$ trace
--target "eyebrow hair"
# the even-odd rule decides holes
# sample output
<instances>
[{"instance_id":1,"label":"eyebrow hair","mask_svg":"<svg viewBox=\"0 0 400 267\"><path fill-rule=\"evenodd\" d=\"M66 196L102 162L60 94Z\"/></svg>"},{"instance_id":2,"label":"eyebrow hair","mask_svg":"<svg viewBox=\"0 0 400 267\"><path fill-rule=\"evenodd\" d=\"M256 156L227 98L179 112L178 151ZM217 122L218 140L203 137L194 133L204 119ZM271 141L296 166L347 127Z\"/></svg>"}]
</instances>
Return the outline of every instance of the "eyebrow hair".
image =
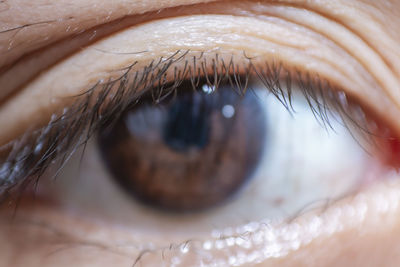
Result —
<instances>
[{"instance_id":1,"label":"eyebrow hair","mask_svg":"<svg viewBox=\"0 0 400 267\"><path fill-rule=\"evenodd\" d=\"M54 114L47 125L34 131L26 133L21 137L0 148L0 155L5 155L0 163L0 202L15 197L14 193L24 189L32 184L36 184L50 165L58 164L57 171L51 176L56 177L70 157L81 147L85 147L89 139L100 129L110 127L128 110L139 104L143 97L148 96L155 105L168 97L174 97L181 83L186 80L190 80L194 91L198 89L202 82L217 89L221 82L229 83L232 89L240 95L244 95L248 90L252 90L250 83L253 78L258 79L267 90L274 95L289 112L296 113L291 105L292 97L292 84L296 83L299 87L316 119L326 128L332 128L329 119L333 111L337 112L343 120L347 121L369 135L366 121L360 121L354 118L354 104L340 88L331 86L329 82L315 74L304 72L300 70L291 70L278 61L267 61L262 65L253 63L253 59L243 55L247 60L247 64L236 64L234 56L227 62L217 54L209 60L202 53L199 57L191 56L190 51L178 51L173 55L167 58L161 58L154 60L144 67L137 68L138 62L131 64L119 78L96 84L85 92L72 98L76 99L73 105L65 108L60 115ZM173 82L168 81L167 76L172 70ZM179 62L183 64L181 70L174 65ZM363 110L358 105L360 113ZM350 129L355 128L344 125Z\"/></svg>"}]
</instances>

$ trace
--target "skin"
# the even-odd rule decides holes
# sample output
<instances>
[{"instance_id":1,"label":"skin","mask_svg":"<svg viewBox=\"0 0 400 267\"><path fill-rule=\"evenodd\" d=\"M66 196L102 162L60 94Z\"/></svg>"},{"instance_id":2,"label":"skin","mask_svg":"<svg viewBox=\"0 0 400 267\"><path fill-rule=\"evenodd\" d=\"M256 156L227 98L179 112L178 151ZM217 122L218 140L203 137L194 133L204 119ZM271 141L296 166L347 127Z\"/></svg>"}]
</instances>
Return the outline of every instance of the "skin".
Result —
<instances>
[{"instance_id":1,"label":"skin","mask_svg":"<svg viewBox=\"0 0 400 267\"><path fill-rule=\"evenodd\" d=\"M381 122L391 128L397 136L400 131L400 49L400 1L339 0L335 1L191 1L187 0L171 1L100 1L96 0L56 1L37 0L29 7L24 1L10 0L0 2L0 82L2 89L0 96L0 144L5 144L29 130L46 124L51 116L72 103L68 96L78 95L97 83L121 75L119 70L137 61L143 66L162 56L167 57L180 50L211 57L217 52L223 57L234 55L238 62L245 62L243 51L258 62L278 60L288 67L299 68L318 75L338 86L368 109ZM397 203L400 198L400 182L386 180L381 177L372 177L378 182L359 193L340 200L321 210L309 212L288 222L271 225L269 231L282 229L297 233L299 245L277 255L263 258L258 266L397 266L400 262L400 208ZM116 245L121 243L139 244L144 240L154 239L155 244L165 244L171 241L171 229L156 228L158 232L150 237L132 231L133 226L121 228L105 220L99 223L83 216L74 216L62 206L50 205L42 199L34 204L24 202L15 219L10 219L10 209L4 209L0 229L0 266L112 266L130 266L138 257L138 249ZM159 266L161 253L151 253L143 258L143 264ZM196 265L196 252L185 257L184 265ZM216 258L226 251L210 249L211 256ZM173 248L167 252L166 261L173 255L177 252ZM216 241L217 237L203 236L203 240Z\"/></svg>"}]
</instances>

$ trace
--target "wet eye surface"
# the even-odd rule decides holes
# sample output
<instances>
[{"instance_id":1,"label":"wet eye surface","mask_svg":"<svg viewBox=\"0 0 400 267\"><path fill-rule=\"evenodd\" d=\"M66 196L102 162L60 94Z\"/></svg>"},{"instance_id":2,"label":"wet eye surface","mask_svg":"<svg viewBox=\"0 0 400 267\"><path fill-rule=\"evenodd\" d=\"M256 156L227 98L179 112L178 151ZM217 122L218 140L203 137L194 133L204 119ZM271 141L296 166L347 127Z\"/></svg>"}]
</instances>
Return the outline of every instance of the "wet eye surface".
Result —
<instances>
[{"instance_id":1,"label":"wet eye surface","mask_svg":"<svg viewBox=\"0 0 400 267\"><path fill-rule=\"evenodd\" d=\"M182 211L189 212L211 207L225 201L244 186L251 177L258 165L263 152L266 135L266 120L261 102L254 93L249 92L243 96L236 92L229 83L220 84L218 89L207 85L205 81L200 82L200 90L193 90L192 82L186 81L179 87L177 95L168 98L156 105L151 100L142 99L139 105L126 112L116 124L100 131L98 142L106 164L117 181L136 198L152 206L172 211Z\"/></svg>"},{"instance_id":2,"label":"wet eye surface","mask_svg":"<svg viewBox=\"0 0 400 267\"><path fill-rule=\"evenodd\" d=\"M371 154L372 144L357 138L354 133L364 132L361 128L350 130L344 116L328 105L319 107L320 113L310 98L311 92L305 93L298 84L292 83L290 100L287 91L289 87L283 80L279 86L286 92L279 98L257 78L249 79L247 90L240 90L230 83L235 77L230 76L214 86L204 79L198 79L196 83L186 79L166 97L153 99L151 92L144 95L133 105L123 112L117 121L104 124L97 133L97 137L90 141L83 154L78 152L60 173L49 191L60 205L90 213L128 226L134 225L135 231L140 235L152 228L166 228L174 241L175 235L182 237L182 232L191 238L198 233L206 233L212 230L238 226L251 221L285 220L303 209L323 206L329 202L358 190L368 183L368 176L383 174L386 170ZM343 92L329 92L342 100L340 106L353 116L366 117L359 107L354 108Z\"/></svg>"}]
</instances>

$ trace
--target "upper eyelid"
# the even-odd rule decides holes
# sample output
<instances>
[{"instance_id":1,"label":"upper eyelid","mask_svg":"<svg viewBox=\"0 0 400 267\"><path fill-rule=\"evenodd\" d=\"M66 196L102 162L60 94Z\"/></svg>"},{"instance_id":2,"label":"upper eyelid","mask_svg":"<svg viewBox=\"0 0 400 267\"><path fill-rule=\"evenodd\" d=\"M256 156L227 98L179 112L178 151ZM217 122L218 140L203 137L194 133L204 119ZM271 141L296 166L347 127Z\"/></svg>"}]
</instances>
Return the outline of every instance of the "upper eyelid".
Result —
<instances>
[{"instance_id":1,"label":"upper eyelid","mask_svg":"<svg viewBox=\"0 0 400 267\"><path fill-rule=\"evenodd\" d=\"M41 104L41 112L50 115L55 107L55 103L61 102L60 97L77 94L89 84L94 84L99 80L113 74L113 70L125 67L135 61L141 61L150 60L158 55L171 55L175 49L205 51L217 46L221 54L225 49L229 53L233 50L240 54L244 49L251 56L257 55L261 58L277 58L299 68L304 64L309 72L315 72L326 78L329 77L333 84L340 84L349 91L356 92L362 87L365 91L358 96L368 103L373 99L383 98L380 91L376 89L373 81L366 70L355 60L338 47L326 45L327 39L323 44L313 36L306 35L304 31L294 32L283 25L264 21L259 21L255 18L225 16L221 15L197 16L182 17L154 22L127 29L89 47L54 66L31 82L18 94L0 107L1 114L9 113L19 109L18 105L26 105L27 109L25 113L37 114L38 104L22 104L28 99L37 98ZM0 135L0 143L4 143L6 134L11 137L10 128L23 130L15 124L28 118L21 113L18 118L13 121L8 120L6 116L0 116L0 124L9 125ZM100 52L101 50L131 52L133 48L137 51L149 50L142 55L128 56L115 55ZM249 24L253 26L239 35L235 33L235 27L242 25L247 28ZM291 34L286 47L280 34L284 30ZM297 37L303 41L295 48L291 39ZM61 83L66 77L75 77L67 82ZM101 61L108 62L107 66L95 63ZM161 41L153 36L159 36L167 38ZM32 124L36 118L29 117L29 123ZM224 31L233 31L232 34L224 34ZM173 39L182 38L183 43ZM223 28L215 27L215 22ZM387 112L387 107L379 112ZM167 37L169 32L174 38ZM390 100L385 99L389 104L385 106L390 106ZM204 29L205 25L209 25L209 29ZM185 27L185 31L180 31L181 27Z\"/></svg>"},{"instance_id":2,"label":"upper eyelid","mask_svg":"<svg viewBox=\"0 0 400 267\"><path fill-rule=\"evenodd\" d=\"M196 4L196 2L201 2L204 0L190 0L189 5L178 6L179 8L168 2L165 7L159 5L142 10L143 6L137 9L130 9L135 10L135 14L126 14L113 20L108 21L111 17L101 24L97 17L94 24L82 29L65 22L76 19L72 16L65 19L50 21L43 21L36 23L29 23L5 30L0 32L0 37L6 33L15 34L12 32L28 27L34 27L37 25L42 25L54 23L64 25L65 31L59 31L56 33L67 34L64 39L56 38L47 38L37 47L30 42L29 46L19 54L13 55L13 49L6 50L6 55L0 58L0 82L3 86L0 92L0 101L6 99L12 92L25 84L33 77L39 74L42 70L47 68L59 60L96 41L122 29L153 20L162 19L175 16L180 16L196 14L203 14L202 8L211 3L204 3ZM31 74L24 69L26 65L38 66L44 64L41 68L35 68ZM213 13L220 14L228 13L225 8ZM19 61L4 69L4 65L11 63L16 59ZM14 73L18 73L19 79L17 80L13 79ZM112 12L109 8L108 13L115 14L118 12ZM11 38L12 45L15 45L15 41ZM46 57L46 54L52 54L50 58ZM10 54L11 58L7 59L7 54ZM214 3L218 4L218 0L214 0ZM25 37L22 44L26 43Z\"/></svg>"},{"instance_id":3,"label":"upper eyelid","mask_svg":"<svg viewBox=\"0 0 400 267\"><path fill-rule=\"evenodd\" d=\"M147 66L136 71L134 64L119 78L104 84L98 84L80 96L76 96L78 101L72 107L65 109L64 113L58 116L54 116L46 127L30 133L2 148L9 150L7 159L0 166L0 195L11 190L17 185L33 182L28 177L40 177L45 170L56 158L63 157L61 165L65 163L78 147L85 144L88 140L104 123L111 124L144 93L153 88L164 88L163 93L152 91L156 99L177 89L181 80L204 77L208 75L206 66L207 62L212 65L210 69L214 70L206 81L212 85L217 85L212 79L216 77L225 78L235 75L230 81L238 90L247 90L248 80L251 73L261 79L266 88L276 95L285 106L290 110L290 91L286 92L278 81L286 76L292 78L286 79L286 83L297 82L311 104L314 112L319 114L322 121L328 124L327 117L330 109L325 106L333 103L335 108L345 116L352 116L346 113L349 106L341 104L341 94L336 94L340 89L331 87L330 83L315 75L298 71L290 71L278 62L274 63L268 63L261 67L254 65L248 57L247 71L242 64L236 64L232 56L231 61L225 61L216 54L214 60L206 59L202 54L198 57L189 57L190 51L177 51L173 57L152 62ZM175 83L170 84L168 80L164 80L164 76L171 68L177 76ZM190 63L184 64L186 72L180 68L174 68L174 63L181 61ZM167 84L170 89L162 87ZM206 67L195 68L202 65ZM287 86L288 91L292 86ZM197 81L193 81L194 87Z\"/></svg>"},{"instance_id":4,"label":"upper eyelid","mask_svg":"<svg viewBox=\"0 0 400 267\"><path fill-rule=\"evenodd\" d=\"M241 16L246 11L249 16L258 16L263 19L270 16L271 19L280 18L294 23L301 27L307 27L311 29L318 29L326 34L331 27L319 28L315 26L311 19L311 25L308 19L309 15L299 20L297 16L291 17L285 13L287 11L304 12L308 12L311 17L315 17L319 16L330 20L341 21L340 25L351 29L347 22L349 13L345 12L337 18L322 6L320 4L312 2L306 4L301 2L291 3L272 3L268 2L256 4L252 2L245 3L232 1L235 6L230 11L226 4L217 2L184 6L177 9L165 9L155 12L137 16L129 16L120 21L112 22L92 29L77 36L81 41L76 41L75 38L69 42L76 45L62 45L66 42L60 42L60 47L71 52L82 46L86 43L91 42L111 33L133 25L151 20L169 17L200 14L220 14L237 15ZM40 69L29 75L27 71L17 70L27 63L35 66L42 62L48 61L48 59L38 58L44 53L35 53L29 58L12 67L0 76L0 83L3 87L0 93L0 100L7 96L13 89L21 86L31 78L39 73ZM393 94L390 89L395 87L391 77L379 75L375 79L380 79L385 80L386 85L391 80L391 86L389 86L388 93ZM370 61L373 61L377 69L381 69L387 67L381 64L381 60L377 58L371 58ZM358 28L359 37L364 38L361 44L371 45L371 40L368 41L368 37L362 36ZM54 52L50 59L58 61L62 56L62 53ZM343 49L348 50L341 40L346 38L340 38L335 40ZM20 79L13 79L13 72L17 72ZM385 38L385 42L394 41L386 36L380 36ZM374 27L368 26L369 31L373 31ZM366 12L362 12L361 16L368 15ZM99 31L105 27L106 32ZM382 56L383 60L391 60ZM282 12L281 7L287 10ZM50 47L50 49L57 48L57 44L55 47ZM211 6L212 10L206 9ZM357 28L350 30L357 31ZM365 61L365 58L358 58ZM29 47L34 47L31 43ZM50 61L47 66L49 68Z\"/></svg>"}]
</instances>

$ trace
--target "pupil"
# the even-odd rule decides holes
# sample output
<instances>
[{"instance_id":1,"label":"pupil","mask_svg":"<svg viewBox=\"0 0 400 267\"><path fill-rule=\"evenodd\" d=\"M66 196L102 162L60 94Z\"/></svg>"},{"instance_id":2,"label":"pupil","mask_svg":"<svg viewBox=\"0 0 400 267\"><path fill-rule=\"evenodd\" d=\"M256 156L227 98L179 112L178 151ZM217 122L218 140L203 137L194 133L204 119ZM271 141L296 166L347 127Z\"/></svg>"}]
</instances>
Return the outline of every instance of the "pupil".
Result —
<instances>
[{"instance_id":1,"label":"pupil","mask_svg":"<svg viewBox=\"0 0 400 267\"><path fill-rule=\"evenodd\" d=\"M263 155L264 141L267 134L265 112L257 96L251 92L241 96L233 90L228 82L221 82L220 87L207 91L204 83L194 90L191 81L182 83L175 97L156 105L145 98L136 106L127 112L111 127L107 127L100 131L98 141L103 158L113 178L135 199L154 208L177 212L191 212L208 208L224 203L242 188L251 177Z\"/></svg>"},{"instance_id":2,"label":"pupil","mask_svg":"<svg viewBox=\"0 0 400 267\"><path fill-rule=\"evenodd\" d=\"M209 96L204 94L199 94L187 93L180 97L178 101L174 101L167 112L168 115L166 123L164 127L164 141L170 148L180 152L185 152L192 148L198 149L202 149L208 144L210 129L210 113L211 105Z\"/></svg>"}]
</instances>

